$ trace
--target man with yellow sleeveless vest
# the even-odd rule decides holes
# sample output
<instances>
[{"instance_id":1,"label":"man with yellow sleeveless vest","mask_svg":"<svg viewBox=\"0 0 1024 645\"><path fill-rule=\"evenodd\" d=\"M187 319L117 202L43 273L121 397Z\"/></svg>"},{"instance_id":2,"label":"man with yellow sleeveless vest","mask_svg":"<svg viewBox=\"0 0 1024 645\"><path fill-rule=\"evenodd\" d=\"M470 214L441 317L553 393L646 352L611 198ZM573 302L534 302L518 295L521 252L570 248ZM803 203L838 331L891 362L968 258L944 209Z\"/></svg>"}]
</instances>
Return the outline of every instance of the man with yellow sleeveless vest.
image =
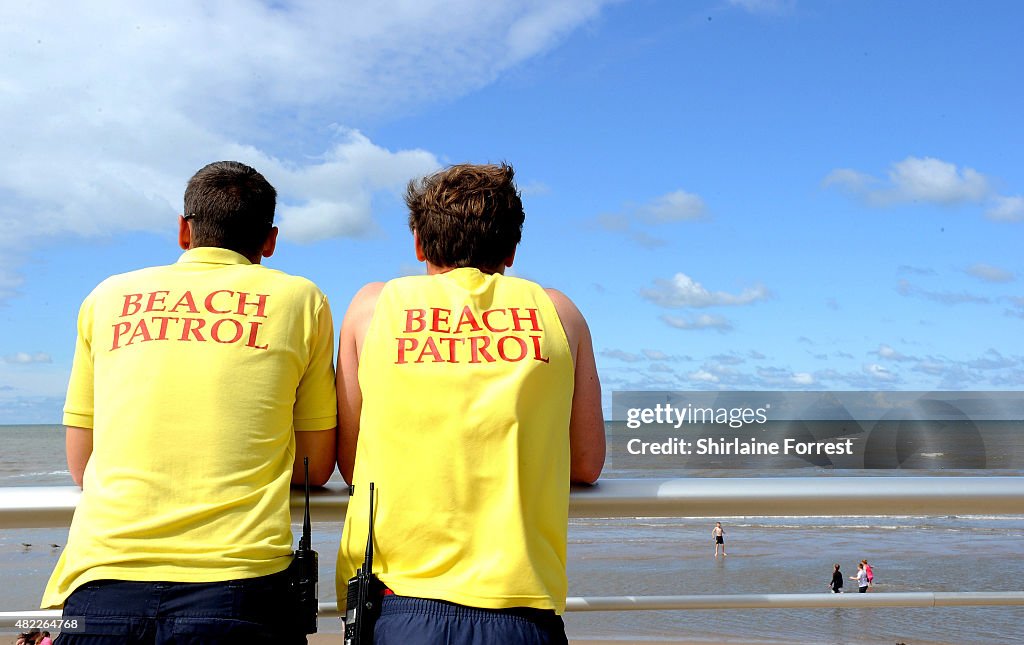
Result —
<instances>
[{"instance_id":1,"label":"man with yellow sleeveless vest","mask_svg":"<svg viewBox=\"0 0 1024 645\"><path fill-rule=\"evenodd\" d=\"M340 545L337 572L338 599L346 598L345 584L363 560L368 528L369 483L374 482L374 570L387 589L373 642L406 645L448 643L564 643L567 514L569 481L594 483L604 465L605 441L599 384L589 329L581 313L564 294L503 273L512 266L525 215L510 165L456 165L410 184L406 199L417 260L426 262L426 274L366 285L351 302L340 332L337 388L340 418L338 456L341 472L354 487Z\"/></svg>"},{"instance_id":2,"label":"man with yellow sleeveless vest","mask_svg":"<svg viewBox=\"0 0 1024 645\"><path fill-rule=\"evenodd\" d=\"M184 252L176 263L109 277L89 294L80 309L75 357L64 412L69 470L82 489L67 543L43 596L43 607L64 605L64 616L76 618L80 633L61 633L58 643L114 644L129 643L306 643L286 571L292 559L289 504L290 484L303 482L303 456L310 457L310 484L324 484L335 469L337 419L333 361L334 327L325 295L309 280L263 267L259 262L274 253L278 229L273 224L277 192L258 171L237 162L216 162L203 168L188 182L177 239Z\"/></svg>"}]
</instances>

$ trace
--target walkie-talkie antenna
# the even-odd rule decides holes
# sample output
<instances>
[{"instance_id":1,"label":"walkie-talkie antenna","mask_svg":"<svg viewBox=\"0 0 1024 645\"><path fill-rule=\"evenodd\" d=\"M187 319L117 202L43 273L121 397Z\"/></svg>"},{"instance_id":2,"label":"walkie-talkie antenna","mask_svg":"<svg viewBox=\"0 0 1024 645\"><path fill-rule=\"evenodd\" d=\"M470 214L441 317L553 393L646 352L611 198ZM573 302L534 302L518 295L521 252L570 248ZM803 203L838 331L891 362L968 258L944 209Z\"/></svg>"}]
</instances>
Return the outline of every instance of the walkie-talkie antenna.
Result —
<instances>
[{"instance_id":1,"label":"walkie-talkie antenna","mask_svg":"<svg viewBox=\"0 0 1024 645\"><path fill-rule=\"evenodd\" d=\"M364 562L347 584L345 626L345 645L371 645L373 641L374 625L381 612L381 602L386 588L372 571L373 556L374 482L369 482L369 524Z\"/></svg>"},{"instance_id":2,"label":"walkie-talkie antenna","mask_svg":"<svg viewBox=\"0 0 1024 645\"><path fill-rule=\"evenodd\" d=\"M373 521L374 499L374 483L370 481L369 488L369 524L365 557L363 567L366 574L372 571L373 547Z\"/></svg>"},{"instance_id":3,"label":"walkie-talkie antenna","mask_svg":"<svg viewBox=\"0 0 1024 645\"><path fill-rule=\"evenodd\" d=\"M300 550L309 550L311 547L311 527L309 507L309 488L308 465L309 459L307 455L304 459L304 474L305 496L304 513L302 535L300 538L299 547Z\"/></svg>"}]
</instances>

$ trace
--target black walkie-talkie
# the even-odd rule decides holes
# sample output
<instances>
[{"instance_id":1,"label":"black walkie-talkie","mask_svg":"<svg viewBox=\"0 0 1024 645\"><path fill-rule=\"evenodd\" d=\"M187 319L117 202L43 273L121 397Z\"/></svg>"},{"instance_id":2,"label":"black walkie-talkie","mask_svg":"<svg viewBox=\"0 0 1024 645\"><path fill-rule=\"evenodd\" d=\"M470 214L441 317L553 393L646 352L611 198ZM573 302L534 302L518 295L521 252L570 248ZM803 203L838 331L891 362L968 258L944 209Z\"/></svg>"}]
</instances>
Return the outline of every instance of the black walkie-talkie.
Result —
<instances>
[{"instance_id":1,"label":"black walkie-talkie","mask_svg":"<svg viewBox=\"0 0 1024 645\"><path fill-rule=\"evenodd\" d=\"M362 566L348 582L345 621L345 645L372 645L374 626L379 616L384 586L372 572L373 543L374 484L372 481L369 485L369 527L364 562Z\"/></svg>"},{"instance_id":2,"label":"black walkie-talkie","mask_svg":"<svg viewBox=\"0 0 1024 645\"><path fill-rule=\"evenodd\" d=\"M318 601L318 553L311 548L311 527L309 507L308 458L304 456L305 480L305 503L302 533L290 567L289 580L298 604L298 619L305 634L317 633Z\"/></svg>"}]
</instances>

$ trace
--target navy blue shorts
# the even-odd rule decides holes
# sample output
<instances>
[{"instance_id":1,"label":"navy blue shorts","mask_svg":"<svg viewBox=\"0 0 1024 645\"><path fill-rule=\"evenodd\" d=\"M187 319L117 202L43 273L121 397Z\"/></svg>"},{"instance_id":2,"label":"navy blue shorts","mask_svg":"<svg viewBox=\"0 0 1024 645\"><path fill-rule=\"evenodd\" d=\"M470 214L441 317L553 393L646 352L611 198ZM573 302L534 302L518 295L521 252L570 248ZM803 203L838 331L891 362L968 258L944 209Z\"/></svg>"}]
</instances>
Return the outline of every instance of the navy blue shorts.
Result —
<instances>
[{"instance_id":1,"label":"navy blue shorts","mask_svg":"<svg viewBox=\"0 0 1024 645\"><path fill-rule=\"evenodd\" d=\"M567 645L563 620L554 611L525 608L491 610L469 607L443 601L388 595L383 598L381 615L377 622L373 640L376 645Z\"/></svg>"},{"instance_id":2,"label":"navy blue shorts","mask_svg":"<svg viewBox=\"0 0 1024 645\"><path fill-rule=\"evenodd\" d=\"M226 645L230 643L261 644L306 644L304 630L291 622L296 614L294 595L289 592L286 572L257 578L208 583L142 582L105 580L88 583L75 590L66 600L63 615L77 618L83 627L82 633L61 633L54 645L104 645L127 644Z\"/></svg>"}]
</instances>

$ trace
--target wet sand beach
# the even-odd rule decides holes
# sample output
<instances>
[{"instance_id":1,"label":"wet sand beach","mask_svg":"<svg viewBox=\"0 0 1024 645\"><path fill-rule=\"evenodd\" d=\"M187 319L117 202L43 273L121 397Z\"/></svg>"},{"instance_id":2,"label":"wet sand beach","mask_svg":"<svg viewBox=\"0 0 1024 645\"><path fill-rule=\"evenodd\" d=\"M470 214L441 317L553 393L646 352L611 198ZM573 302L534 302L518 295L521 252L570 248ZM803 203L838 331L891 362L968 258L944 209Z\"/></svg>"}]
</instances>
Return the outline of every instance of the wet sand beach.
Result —
<instances>
[{"instance_id":1,"label":"wet sand beach","mask_svg":"<svg viewBox=\"0 0 1024 645\"><path fill-rule=\"evenodd\" d=\"M569 560L570 596L584 596L776 593L826 593L833 562L840 562L844 576L854 575L857 561L866 557L875 569L876 583L871 593L911 591L1014 591L1024 579L1024 561L1019 554L1024 532L1024 517L964 517L762 518L722 518L729 556L714 559L709 521L701 518L648 518L572 520L570 527ZM947 645L1004 645L1024 642L1019 626L1024 623L1023 607L952 607L940 608L695 610L685 611L569 612L565 615L568 636L576 643L733 643L741 645L789 645L793 643ZM34 609L58 555L67 533L61 529L26 529L0 532L0 604L5 610ZM340 524L318 523L314 531L314 547L321 553L321 602L334 600L333 569ZM324 633L314 642L340 642L340 635ZM322 620L321 629L334 632L330 620ZM846 580L846 592L855 591L855 582Z\"/></svg>"},{"instance_id":2,"label":"wet sand beach","mask_svg":"<svg viewBox=\"0 0 1024 645\"><path fill-rule=\"evenodd\" d=\"M840 563L845 577L856 574L856 563L865 558L872 564L877 581L871 593L908 592L1021 591L1024 578L1024 558L1019 557L1024 537L1024 515L1014 516L951 516L636 518L591 518L570 520L568 552L569 593L570 597L774 593L826 593L834 561ZM688 610L682 611L568 612L564 619L572 643L614 643L776 645L815 643L870 645L994 645L1023 644L1024 607L951 607L941 608ZM0 531L0 606L5 611L36 609L47 579L67 538L67 528L51 529L12 529ZM31 428L10 430L0 437L21 446L30 459L19 459L0 475L0 486L68 485L67 471L52 458L62 447L60 433ZM313 545L320 555L320 602L334 601L334 568L341 523L314 522ZM715 559L711 531L715 521L722 521L728 556ZM341 642L339 633L323 633L310 640L315 643ZM340 625L323 618L320 629L340 633ZM637 477L638 473L610 472L606 475ZM856 583L847 579L845 590L856 592ZM1022 475L1018 472L991 471L992 475ZM816 476L834 476L839 473L812 473L809 486ZM33 471L24 470L24 464L38 464ZM745 471L747 477L767 474ZM47 435L52 440L31 442Z\"/></svg>"}]
</instances>

